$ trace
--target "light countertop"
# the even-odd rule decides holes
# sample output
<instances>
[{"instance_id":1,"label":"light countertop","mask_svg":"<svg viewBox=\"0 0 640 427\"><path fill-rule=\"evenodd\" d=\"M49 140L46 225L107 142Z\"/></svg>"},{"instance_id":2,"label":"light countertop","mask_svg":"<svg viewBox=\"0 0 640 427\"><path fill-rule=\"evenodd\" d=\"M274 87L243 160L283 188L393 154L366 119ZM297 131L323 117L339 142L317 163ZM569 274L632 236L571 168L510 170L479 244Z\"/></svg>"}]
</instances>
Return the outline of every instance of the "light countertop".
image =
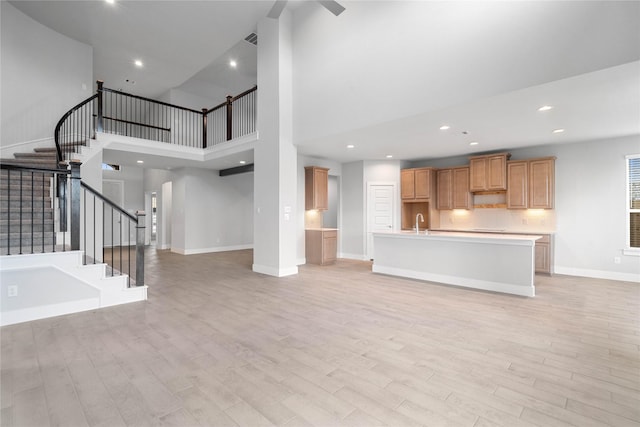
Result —
<instances>
[{"instance_id":1,"label":"light countertop","mask_svg":"<svg viewBox=\"0 0 640 427\"><path fill-rule=\"evenodd\" d=\"M518 245L523 245L530 246L534 245L536 240L542 238L542 235L530 234L491 233L429 230L426 234L423 230L418 234L414 231L406 230L408 231L389 231L373 232L374 236L403 239L414 239L435 240L467 242L480 242L497 244Z\"/></svg>"}]
</instances>

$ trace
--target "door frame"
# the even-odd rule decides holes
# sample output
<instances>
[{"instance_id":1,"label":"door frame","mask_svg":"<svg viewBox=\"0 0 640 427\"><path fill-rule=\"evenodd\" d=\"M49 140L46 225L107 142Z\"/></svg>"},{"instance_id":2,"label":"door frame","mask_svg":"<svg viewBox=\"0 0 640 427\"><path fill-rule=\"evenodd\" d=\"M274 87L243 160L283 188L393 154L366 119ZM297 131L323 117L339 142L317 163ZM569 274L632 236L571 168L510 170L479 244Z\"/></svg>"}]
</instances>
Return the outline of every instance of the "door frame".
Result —
<instances>
[{"instance_id":1,"label":"door frame","mask_svg":"<svg viewBox=\"0 0 640 427\"><path fill-rule=\"evenodd\" d=\"M399 213L398 190L398 183L393 181L373 181L366 183L366 205L365 220L364 241L363 243L365 259L370 260L373 256L373 249L369 243L369 236L372 223L371 217L373 210L371 204L373 200L371 193L374 188L378 186L392 186L392 196L391 201L392 205L391 209L392 215L392 229L396 230L400 227L399 220L400 216Z\"/></svg>"}]
</instances>

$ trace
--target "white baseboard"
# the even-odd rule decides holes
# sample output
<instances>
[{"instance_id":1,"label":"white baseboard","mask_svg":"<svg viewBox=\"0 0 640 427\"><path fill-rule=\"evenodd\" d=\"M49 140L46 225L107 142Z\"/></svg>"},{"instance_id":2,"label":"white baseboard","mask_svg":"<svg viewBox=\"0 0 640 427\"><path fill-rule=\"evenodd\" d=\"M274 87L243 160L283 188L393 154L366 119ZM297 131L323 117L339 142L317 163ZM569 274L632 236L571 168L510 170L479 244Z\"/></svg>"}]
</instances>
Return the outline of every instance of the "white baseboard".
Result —
<instances>
[{"instance_id":1,"label":"white baseboard","mask_svg":"<svg viewBox=\"0 0 640 427\"><path fill-rule=\"evenodd\" d=\"M296 262L297 265L302 265L306 264L306 258L298 258Z\"/></svg>"},{"instance_id":2,"label":"white baseboard","mask_svg":"<svg viewBox=\"0 0 640 427\"><path fill-rule=\"evenodd\" d=\"M236 245L215 247L207 248L189 249L175 248L171 248L171 251L177 253L184 255L188 255L208 253L224 252L240 250L253 249L253 244L246 244L242 245Z\"/></svg>"},{"instance_id":3,"label":"white baseboard","mask_svg":"<svg viewBox=\"0 0 640 427\"><path fill-rule=\"evenodd\" d=\"M298 274L298 266L286 268L278 268L267 266L260 265L256 264L252 264L252 269L254 272L268 275L276 277L281 277L293 275Z\"/></svg>"},{"instance_id":4,"label":"white baseboard","mask_svg":"<svg viewBox=\"0 0 640 427\"><path fill-rule=\"evenodd\" d=\"M554 266L554 273L564 275L594 278L601 279L621 281L640 283L640 274L616 272L601 270L583 269L570 267L558 266Z\"/></svg>"},{"instance_id":5,"label":"white baseboard","mask_svg":"<svg viewBox=\"0 0 640 427\"><path fill-rule=\"evenodd\" d=\"M356 260L365 261L369 261L369 259L365 256L367 255L360 254L340 253L339 252L338 257L339 258L349 259Z\"/></svg>"}]
</instances>

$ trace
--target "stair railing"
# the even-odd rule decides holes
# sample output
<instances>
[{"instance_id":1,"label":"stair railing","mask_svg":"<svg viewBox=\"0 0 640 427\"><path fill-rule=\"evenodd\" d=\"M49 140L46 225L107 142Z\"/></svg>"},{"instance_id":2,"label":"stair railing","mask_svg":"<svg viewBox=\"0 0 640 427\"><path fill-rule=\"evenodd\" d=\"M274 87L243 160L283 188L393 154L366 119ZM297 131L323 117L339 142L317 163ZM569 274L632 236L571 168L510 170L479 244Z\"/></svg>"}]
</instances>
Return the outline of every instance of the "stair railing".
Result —
<instances>
[{"instance_id":1,"label":"stair railing","mask_svg":"<svg viewBox=\"0 0 640 427\"><path fill-rule=\"evenodd\" d=\"M129 286L144 286L145 211L138 211L133 216L80 179L80 161L71 161L67 169L34 168L0 163L3 184L7 186L7 200L2 200L0 207L0 225L4 239L0 239L1 255L27 254L83 250L83 264L106 263L109 267L106 274L113 276L126 274L129 278ZM12 191L18 193L14 198Z\"/></svg>"},{"instance_id":2,"label":"stair railing","mask_svg":"<svg viewBox=\"0 0 640 427\"><path fill-rule=\"evenodd\" d=\"M0 206L0 224L2 235L0 242L1 255L28 254L63 251L69 249L67 240L66 221L56 221L56 217L64 218L68 210L69 200L67 196L66 185L70 171L65 169L35 168L1 163L1 178L6 193ZM61 240L57 235L61 231ZM60 224L56 230L56 223ZM56 199L54 195L61 196Z\"/></svg>"},{"instance_id":3,"label":"stair railing","mask_svg":"<svg viewBox=\"0 0 640 427\"><path fill-rule=\"evenodd\" d=\"M73 154L90 139L94 139L97 132L114 134L203 149L256 132L257 87L252 88L236 96L227 96L226 101L210 109L196 110L104 87L102 80L97 82L97 90L95 94L70 110L60 119L55 130L55 140L59 162L71 160Z\"/></svg>"},{"instance_id":4,"label":"stair railing","mask_svg":"<svg viewBox=\"0 0 640 427\"><path fill-rule=\"evenodd\" d=\"M57 153L57 159L59 164L67 160L71 160L72 154L78 152L81 146L87 145L90 139L95 139L96 129L95 119L94 119L97 106L98 93L97 93L70 109L58 122L54 132L54 137Z\"/></svg>"}]
</instances>

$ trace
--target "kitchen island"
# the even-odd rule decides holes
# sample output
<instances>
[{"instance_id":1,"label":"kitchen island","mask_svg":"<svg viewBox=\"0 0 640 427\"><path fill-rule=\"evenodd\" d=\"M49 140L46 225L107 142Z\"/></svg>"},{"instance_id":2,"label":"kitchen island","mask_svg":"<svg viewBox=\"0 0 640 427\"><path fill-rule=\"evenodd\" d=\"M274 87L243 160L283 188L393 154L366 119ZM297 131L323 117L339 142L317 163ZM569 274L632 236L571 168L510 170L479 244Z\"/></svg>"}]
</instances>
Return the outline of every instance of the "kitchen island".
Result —
<instances>
[{"instance_id":1,"label":"kitchen island","mask_svg":"<svg viewBox=\"0 0 640 427\"><path fill-rule=\"evenodd\" d=\"M374 233L374 251L373 272L452 285L533 297L535 293L534 279L535 255L534 249L535 241L542 237L538 235L492 234L460 232L431 231L427 234L405 231Z\"/></svg>"}]
</instances>

